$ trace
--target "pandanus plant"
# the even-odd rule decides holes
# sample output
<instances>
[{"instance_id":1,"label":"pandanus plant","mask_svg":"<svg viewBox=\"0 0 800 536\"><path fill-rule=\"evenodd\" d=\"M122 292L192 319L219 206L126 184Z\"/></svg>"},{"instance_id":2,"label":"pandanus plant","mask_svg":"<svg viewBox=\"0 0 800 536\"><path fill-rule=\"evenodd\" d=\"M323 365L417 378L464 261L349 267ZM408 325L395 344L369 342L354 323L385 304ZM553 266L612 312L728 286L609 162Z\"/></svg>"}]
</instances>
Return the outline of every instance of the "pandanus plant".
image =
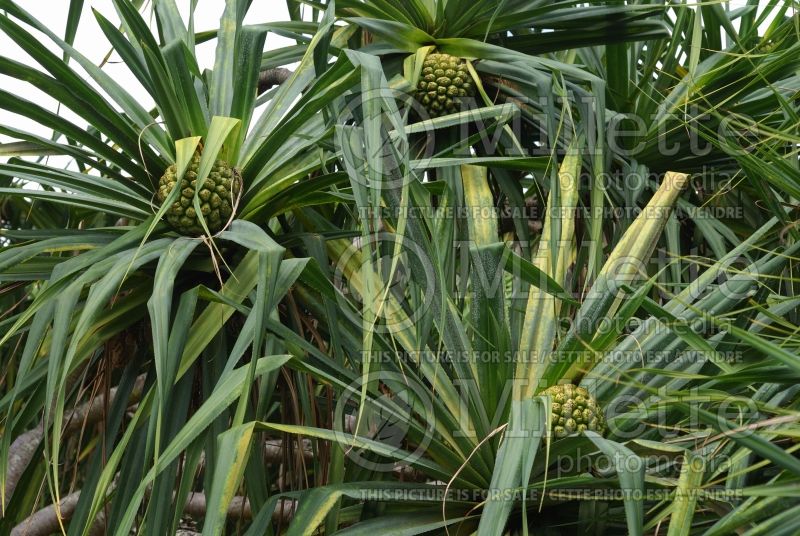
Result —
<instances>
[{"instance_id":1,"label":"pandanus plant","mask_svg":"<svg viewBox=\"0 0 800 536\"><path fill-rule=\"evenodd\" d=\"M291 21L245 25L246 14L259 18L258 2L228 0L217 30L196 33L192 11L185 20L173 0L152 3L152 29L141 1L113 0L119 26L101 13L83 21L83 1L72 1L64 38L10 0L0 0L0 29L34 60L30 66L0 55L0 71L49 95L83 122L71 121L22 95L0 89L0 106L54 132L49 136L2 124L0 179L0 326L0 472L3 476L1 534L174 534L179 527L209 534L436 534L619 533L720 534L797 532L797 342L796 329L798 46L794 2L750 3L737 10L678 2L576 2L456 0L288 2ZM72 45L80 24L98 24L111 48L155 105L151 110ZM198 43L216 39L214 68L202 72L195 57ZM290 46L264 51L268 31L294 39ZM696 139L708 141L710 153L697 155ZM66 167L41 159L66 156ZM714 207L737 209L718 218Z\"/></svg>"},{"instance_id":2,"label":"pandanus plant","mask_svg":"<svg viewBox=\"0 0 800 536\"><path fill-rule=\"evenodd\" d=\"M55 132L52 138L4 124L1 133L17 141L2 145L2 188L4 231L0 264L4 282L2 332L4 383L0 473L3 477L1 532L44 533L58 529L82 535L96 530L126 534L132 525L171 534L182 521L184 507L198 511L194 491L203 490L200 512L211 532L226 524L226 509L243 469L226 443L240 441L243 423L272 414L279 369L289 357L281 343L266 336L267 323L278 318L277 305L308 264L308 258L292 257L273 237L274 215L293 206L319 203L339 177L324 168L335 155L325 147L326 127L320 111L333 103L359 76L346 57L327 66L323 77L315 77L315 56L264 52L267 32L289 35L324 58L344 42L331 17L316 21L243 25L250 2L228 2L216 32L195 35L193 20L183 21L174 2L157 2L152 11L159 31L153 32L133 1L114 1L119 28L98 11L93 16L117 56L156 105L147 109L111 76L71 45L83 11L81 2L71 2L68 38L62 38L11 0L0 5L0 29L31 57L31 65L0 57L0 71L47 94L89 126L73 122L20 95L1 90L0 106ZM201 72L194 54L199 39L217 39L214 69ZM71 163L65 168L29 156L67 156ZM270 482L273 466L255 464L258 481ZM299 58L295 72L275 68Z\"/></svg>"},{"instance_id":3,"label":"pandanus plant","mask_svg":"<svg viewBox=\"0 0 800 536\"><path fill-rule=\"evenodd\" d=\"M294 525L335 531L342 519L359 519L341 533L365 534L369 532L499 534L535 531L644 534L666 524L671 534L724 534L734 529L772 530L792 517L788 513L776 521L762 510L797 504L780 490L765 498L765 486L789 484L799 470L789 438L797 391L769 371L797 374L796 345L774 337L795 322L790 263L797 250L788 210L796 179L789 170L770 186L741 168L743 159L765 172L778 150L786 153L780 167L796 160L796 118L767 112L788 105L797 79L790 56L760 56L754 46L791 32L797 20L786 17L788 4L727 12L718 6L614 5L632 18L655 11L663 16L639 42L620 33L616 41L571 52L532 56L502 47L505 42L527 43L539 53L565 33L536 31L558 7L535 2L505 3L509 15L484 3L426 2L395 6L376 1L336 3L340 13L361 30L360 50L381 57L381 69L354 99L369 112L341 128L348 172L359 213L328 220L310 211L298 211L294 232L361 228L358 240L329 241L323 262L335 264L330 288L300 287L297 295L322 323L327 349L302 343L307 361L291 365L344 393L334 404L334 429L273 423L276 430L338 442L335 481L313 491L297 513ZM431 53L465 57L478 91L490 83L503 98L483 98L477 109L452 108L428 119L405 94L419 99L419 83ZM757 119L782 131L777 140L756 134L757 157L737 130L717 132L701 125L704 114L724 118L740 103L755 108L756 93L766 99ZM608 421L605 437L592 430L558 431L559 391L585 389ZM664 124L678 154L636 149L639 138L606 136L634 106L656 106L659 116L644 116L646 143L656 145ZM730 83L724 96L712 89L714 64L752 68L753 75ZM786 205L764 213L728 196L750 196L751 186ZM547 158L519 157L531 131L541 133ZM526 197L547 208L537 234L527 224ZM486 13L478 43L448 22L479 20ZM695 139L709 141L715 167L698 168ZM732 190L720 189L719 170L747 177ZM564 7L563 29L591 14ZM502 124L506 105L523 116L522 127ZM732 204L741 209L735 217L707 209ZM514 226L504 228L503 209L510 205ZM404 482L407 465L424 484ZM785 51L794 50L796 42L778 37ZM653 91L632 84L654 78ZM763 36L763 21L776 17ZM498 116L500 125L480 122Z\"/></svg>"}]
</instances>

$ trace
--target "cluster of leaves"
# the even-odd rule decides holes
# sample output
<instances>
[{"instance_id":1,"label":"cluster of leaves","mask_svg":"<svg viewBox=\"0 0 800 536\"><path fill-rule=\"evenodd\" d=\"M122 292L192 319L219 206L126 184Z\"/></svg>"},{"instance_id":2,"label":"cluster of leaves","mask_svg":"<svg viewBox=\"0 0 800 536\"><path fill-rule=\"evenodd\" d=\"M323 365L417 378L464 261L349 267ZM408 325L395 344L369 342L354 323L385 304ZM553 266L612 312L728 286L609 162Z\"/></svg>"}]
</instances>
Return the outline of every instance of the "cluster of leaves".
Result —
<instances>
[{"instance_id":1,"label":"cluster of leaves","mask_svg":"<svg viewBox=\"0 0 800 536\"><path fill-rule=\"evenodd\" d=\"M87 129L17 94L0 89L0 106L54 132L51 137L0 124L0 133L16 141L0 145L0 241L0 473L3 479L0 533L171 534L194 517L205 534L404 534L653 533L668 524L668 534L795 533L799 530L798 392L797 201L800 197L800 44L796 2L749 2L732 11L717 2L462 0L287 0L291 21L244 25L251 1L228 0L217 31L195 34L192 12L184 21L174 0L153 1L154 32L142 2L113 0L119 28L100 12L83 22L83 1L72 0L64 38L9 0L0 0L0 28L32 58L29 65L0 55L0 74L30 83L89 125ZM234 222L216 236L180 237L162 221L169 204L153 202L158 175L172 163L181 177L201 142L200 182L218 156L240 169L244 187ZM425 120L412 98L423 60L433 50L465 58L477 89L476 102L453 114ZM606 407L607 435L588 432L557 440L549 434L547 387L566 381L583 385ZM156 104L147 110L121 85L72 46L79 24L98 23L113 50ZM281 85L259 95L260 73L289 64L294 72ZM201 72L194 51L199 42L216 39L215 67ZM291 38L296 44L264 52L268 32ZM70 159L66 168L47 163L53 155Z\"/></svg>"}]
</instances>

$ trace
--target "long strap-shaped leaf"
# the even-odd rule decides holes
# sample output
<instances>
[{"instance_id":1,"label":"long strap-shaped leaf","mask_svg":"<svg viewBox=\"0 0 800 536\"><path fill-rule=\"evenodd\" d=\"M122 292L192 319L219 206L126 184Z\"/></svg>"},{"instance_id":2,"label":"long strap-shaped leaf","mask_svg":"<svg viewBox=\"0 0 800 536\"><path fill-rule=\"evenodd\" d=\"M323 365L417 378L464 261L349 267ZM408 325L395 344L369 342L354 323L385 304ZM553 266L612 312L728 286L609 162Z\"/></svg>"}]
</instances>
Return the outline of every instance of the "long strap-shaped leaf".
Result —
<instances>
[{"instance_id":1,"label":"long strap-shaped leaf","mask_svg":"<svg viewBox=\"0 0 800 536\"><path fill-rule=\"evenodd\" d=\"M137 489L133 499L129 504L120 523L115 529L115 536L124 536L128 534L147 488L157 475L178 457L197 437L206 432L209 425L231 404L238 398L249 375L249 367L245 366L238 369L220 382L203 405L195 412L186 424L162 453L157 464L150 469ZM256 366L257 377L275 370L284 364L291 356L277 355L258 359ZM109 463L104 473L104 482L110 482L117 468L115 464ZM92 516L96 515L102 506L101 499L97 497L92 506ZM148 396L140 405L146 407L152 402L152 396ZM114 451L113 458L118 463L117 450ZM88 534L90 526L86 526L84 536Z\"/></svg>"},{"instance_id":2,"label":"long strap-shaped leaf","mask_svg":"<svg viewBox=\"0 0 800 536\"><path fill-rule=\"evenodd\" d=\"M485 215L493 213L495 202L489 186L487 168L468 165L464 165L460 167L470 240L469 247L471 266L470 318L474 332L473 345L477 355L498 355L504 349L499 345L510 337L504 335L503 329L505 316L504 285L505 272L501 261L504 245L498 242L497 218ZM505 377L504 373L499 375L488 367L482 366L474 360L470 360L474 375L488 411L492 411L496 405L498 384L492 378Z\"/></svg>"},{"instance_id":3,"label":"long strap-shaped leaf","mask_svg":"<svg viewBox=\"0 0 800 536\"><path fill-rule=\"evenodd\" d=\"M8 2L10 12L46 35L63 50L65 59L74 59L121 108L136 124L142 132L142 138L157 148L162 155L168 155L172 150L168 143L167 138L163 130L159 128L147 128L154 120L145 108L140 105L129 92L110 75L78 51L72 45L72 41L68 39L62 40L45 25L20 8L15 4ZM107 21L98 14L101 27ZM127 66L134 72L134 66L126 62ZM122 57L126 58L125 52L118 51ZM125 40L125 44L129 47L129 43ZM150 86L146 84L145 89Z\"/></svg>"},{"instance_id":4,"label":"long strap-shaped leaf","mask_svg":"<svg viewBox=\"0 0 800 536\"><path fill-rule=\"evenodd\" d=\"M490 487L491 492L483 511L478 530L478 536L500 536L505 533L505 524L515 503L513 496L519 492L524 494L539 445L547 429L547 407L544 397L512 402L511 417L498 453Z\"/></svg>"},{"instance_id":5,"label":"long strap-shaped leaf","mask_svg":"<svg viewBox=\"0 0 800 536\"><path fill-rule=\"evenodd\" d=\"M203 527L203 536L215 536L223 533L227 515L228 507L236 492L238 486L242 478L252 445L252 439L257 423L251 422L246 424L236 425L222 434L218 437L219 455L215 465L212 485L208 499L205 521Z\"/></svg>"},{"instance_id":6,"label":"long strap-shaped leaf","mask_svg":"<svg viewBox=\"0 0 800 536\"><path fill-rule=\"evenodd\" d=\"M696 506L704 473L705 461L701 456L692 455L686 458L681 469L681 473L676 490L676 496L672 506L672 511L667 536L689 536L696 510Z\"/></svg>"},{"instance_id":7,"label":"long strap-shaped leaf","mask_svg":"<svg viewBox=\"0 0 800 536\"><path fill-rule=\"evenodd\" d=\"M58 298L54 318L54 334L49 356L47 382L47 400L55 400L55 407L45 405L45 422L49 423L52 418L52 432L45 426L45 433L51 433L52 459L59 460L60 441L63 422L66 385L69 373L75 368L79 344L82 338L89 330L97 317L107 306L110 299L119 288L131 269L135 270L161 256L172 240L162 239L147 244L140 250L129 250L94 265L69 286ZM85 285L99 278L97 282L92 285L71 337L67 337L69 328L72 322L78 299ZM55 466L52 475L55 498L59 501L59 468Z\"/></svg>"},{"instance_id":8,"label":"long strap-shaped leaf","mask_svg":"<svg viewBox=\"0 0 800 536\"><path fill-rule=\"evenodd\" d=\"M603 454L611 461L619 479L620 488L623 492L623 500L628 532L629 536L639 536L643 535L644 503L645 461L626 446L606 439L594 432L586 431L586 435Z\"/></svg>"},{"instance_id":9,"label":"long strap-shaped leaf","mask_svg":"<svg viewBox=\"0 0 800 536\"><path fill-rule=\"evenodd\" d=\"M548 275L560 285L564 286L567 268L573 248L575 211L578 199L578 180L581 165L580 144L576 143L571 146L561 166L558 175L558 190L551 191L538 251L533 263L540 271ZM545 358L549 357L555 338L560 301L537 287L531 286L521 336L516 377L528 381L517 390L514 397L529 398L538 390L538 383L544 376L547 365Z\"/></svg>"},{"instance_id":10,"label":"long strap-shaped leaf","mask_svg":"<svg viewBox=\"0 0 800 536\"><path fill-rule=\"evenodd\" d=\"M622 299L619 294L623 286L643 276L643 267L649 260L669 217L672 206L689 179L687 174L669 172L665 176L661 186L643 211L625 233L609 257L576 316L573 328L558 348L559 360L550 367L547 373L550 378L561 378L569 370L569 378L577 378L584 374L586 369L591 369L596 358L592 353L585 358L590 362L581 363L577 361L585 344L594 338L597 326L611 318L621 303Z\"/></svg>"}]
</instances>

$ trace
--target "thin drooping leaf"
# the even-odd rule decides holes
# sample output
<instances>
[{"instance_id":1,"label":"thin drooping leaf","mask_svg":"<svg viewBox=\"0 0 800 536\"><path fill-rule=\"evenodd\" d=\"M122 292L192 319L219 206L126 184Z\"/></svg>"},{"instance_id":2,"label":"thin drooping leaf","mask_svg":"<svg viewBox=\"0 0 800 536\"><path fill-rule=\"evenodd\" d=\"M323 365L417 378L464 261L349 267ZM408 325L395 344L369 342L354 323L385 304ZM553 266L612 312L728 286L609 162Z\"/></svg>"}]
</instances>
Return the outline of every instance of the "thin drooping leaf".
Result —
<instances>
[{"instance_id":1,"label":"thin drooping leaf","mask_svg":"<svg viewBox=\"0 0 800 536\"><path fill-rule=\"evenodd\" d=\"M686 536L690 533L704 474L705 461L701 457L691 456L684 461L676 490L676 495L672 505L672 509L667 536Z\"/></svg>"},{"instance_id":2,"label":"thin drooping leaf","mask_svg":"<svg viewBox=\"0 0 800 536\"><path fill-rule=\"evenodd\" d=\"M203 432L223 410L227 408L238 396L245 380L249 375L249 367L242 367L222 381L204 403L192 416L187 423L164 450L156 465L150 469L136 491L136 498L126 510L120 526L116 527L114 534L118 536L123 536L130 531L139 503L144 496L145 491L150 482ZM259 359L256 366L256 377L276 369L283 365L290 356L270 356ZM98 511L101 504L97 504L94 512ZM113 466L108 469L113 470Z\"/></svg>"},{"instance_id":3,"label":"thin drooping leaf","mask_svg":"<svg viewBox=\"0 0 800 536\"><path fill-rule=\"evenodd\" d=\"M563 284L573 248L573 235L578 194L578 179L581 169L580 149L583 141L578 140L570 148L560 167L557 181L548 201L548 208L538 251L533 261L533 265L559 285ZM549 360L542 357L549 355L554 344L557 319L561 304L554 296L541 290L538 286L531 286L528 296L519 351L520 358L517 363L517 377L527 379L527 386L516 393L517 397L528 398L543 387L538 384L545 376Z\"/></svg>"},{"instance_id":4,"label":"thin drooping leaf","mask_svg":"<svg viewBox=\"0 0 800 536\"><path fill-rule=\"evenodd\" d=\"M505 525L514 503L511 499L517 493L524 495L527 488L529 476L542 438L546 435L548 422L547 407L542 396L531 399L512 402L510 422L503 432L503 439L499 449L490 487L493 492L488 498L481 517L477 535L501 535L505 533Z\"/></svg>"},{"instance_id":5,"label":"thin drooping leaf","mask_svg":"<svg viewBox=\"0 0 800 536\"><path fill-rule=\"evenodd\" d=\"M594 338L596 326L612 317L616 309L620 306L622 285L626 285L642 277L645 265L649 260L660 235L668 220L670 211L677 197L683 189L688 179L688 175L677 173L667 173L660 187L642 212L627 230L605 263L576 316L574 326L558 347L561 358L550 370L555 377L562 377L569 369L571 378L579 377L591 368L596 357L591 351L586 354L587 363L577 359L586 344Z\"/></svg>"},{"instance_id":6,"label":"thin drooping leaf","mask_svg":"<svg viewBox=\"0 0 800 536\"><path fill-rule=\"evenodd\" d=\"M213 536L223 532L227 516L228 506L235 495L244 471L251 447L255 423L248 423L231 428L218 437L220 456L217 460L213 481L214 485L211 490L207 502L207 507L203 530L204 535Z\"/></svg>"}]
</instances>

